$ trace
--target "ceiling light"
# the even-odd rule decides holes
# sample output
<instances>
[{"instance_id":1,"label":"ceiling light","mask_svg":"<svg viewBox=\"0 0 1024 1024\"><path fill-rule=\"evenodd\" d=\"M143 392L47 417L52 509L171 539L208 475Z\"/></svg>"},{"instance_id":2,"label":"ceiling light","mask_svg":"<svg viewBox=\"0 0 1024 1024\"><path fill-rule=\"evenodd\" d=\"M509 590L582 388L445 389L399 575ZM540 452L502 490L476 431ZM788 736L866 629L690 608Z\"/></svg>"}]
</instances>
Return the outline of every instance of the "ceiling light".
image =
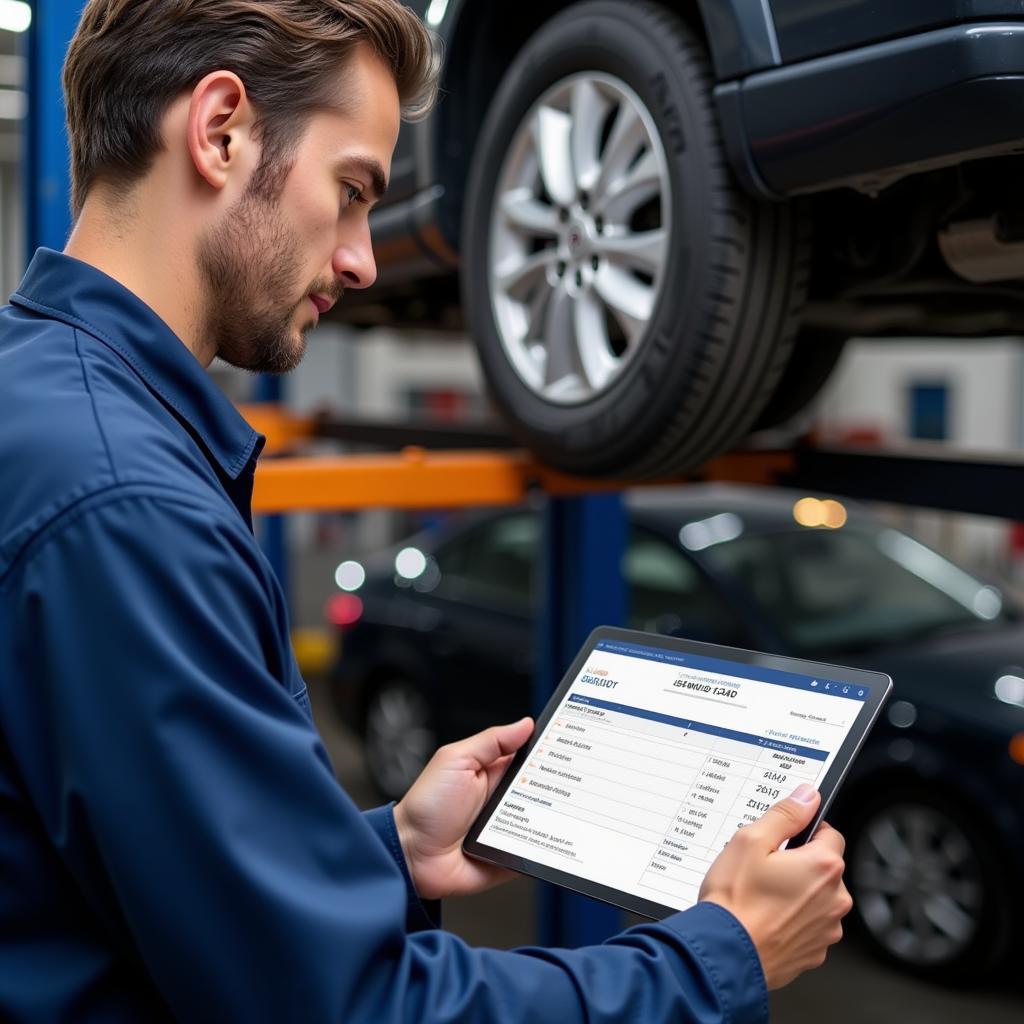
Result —
<instances>
[{"instance_id":1,"label":"ceiling light","mask_svg":"<svg viewBox=\"0 0 1024 1024\"><path fill-rule=\"evenodd\" d=\"M341 563L337 568L335 574L335 582L340 589L347 592L354 592L362 586L366 578L366 572L360 563L350 560Z\"/></svg>"},{"instance_id":2,"label":"ceiling light","mask_svg":"<svg viewBox=\"0 0 1024 1024\"><path fill-rule=\"evenodd\" d=\"M31 24L32 16L32 9L29 4L20 0L0 0L0 30L20 33L26 31Z\"/></svg>"},{"instance_id":3,"label":"ceiling light","mask_svg":"<svg viewBox=\"0 0 1024 1024\"><path fill-rule=\"evenodd\" d=\"M413 547L408 547L401 550L397 555L395 561L395 570L399 577L408 580L415 580L423 574L427 567L427 560L422 551Z\"/></svg>"}]
</instances>

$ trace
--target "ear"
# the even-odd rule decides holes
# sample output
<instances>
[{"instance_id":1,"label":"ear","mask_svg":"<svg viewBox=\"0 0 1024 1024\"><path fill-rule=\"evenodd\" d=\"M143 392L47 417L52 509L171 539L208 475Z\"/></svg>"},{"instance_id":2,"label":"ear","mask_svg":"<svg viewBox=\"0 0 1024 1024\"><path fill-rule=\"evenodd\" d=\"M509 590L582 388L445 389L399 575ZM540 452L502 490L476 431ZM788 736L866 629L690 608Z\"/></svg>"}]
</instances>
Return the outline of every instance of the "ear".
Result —
<instances>
[{"instance_id":1,"label":"ear","mask_svg":"<svg viewBox=\"0 0 1024 1024\"><path fill-rule=\"evenodd\" d=\"M188 110L187 141L190 156L198 174L215 189L222 189L233 176L241 174L246 177L255 165L253 149L256 145L253 133L255 114L243 83L234 73L222 70L208 74L193 89Z\"/></svg>"}]
</instances>

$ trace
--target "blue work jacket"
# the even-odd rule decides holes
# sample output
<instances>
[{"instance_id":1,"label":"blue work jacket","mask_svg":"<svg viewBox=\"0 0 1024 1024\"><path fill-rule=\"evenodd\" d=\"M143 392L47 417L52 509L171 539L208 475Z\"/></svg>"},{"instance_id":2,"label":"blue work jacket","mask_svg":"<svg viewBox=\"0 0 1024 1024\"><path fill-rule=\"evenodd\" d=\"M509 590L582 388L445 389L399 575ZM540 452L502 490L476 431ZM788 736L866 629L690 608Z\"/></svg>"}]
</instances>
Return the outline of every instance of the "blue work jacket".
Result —
<instances>
[{"instance_id":1,"label":"blue work jacket","mask_svg":"<svg viewBox=\"0 0 1024 1024\"><path fill-rule=\"evenodd\" d=\"M747 1022L767 1019L766 993L758 957L743 927L723 909L708 903L584 950L477 950L438 928L413 889L389 808L361 814L338 784L310 716L307 693L292 656L283 594L251 531L250 504L254 466L263 442L217 389L188 349L140 299L95 268L53 251L40 250L0 319L0 1020L20 1022L325 1022L530 1022Z\"/></svg>"}]
</instances>

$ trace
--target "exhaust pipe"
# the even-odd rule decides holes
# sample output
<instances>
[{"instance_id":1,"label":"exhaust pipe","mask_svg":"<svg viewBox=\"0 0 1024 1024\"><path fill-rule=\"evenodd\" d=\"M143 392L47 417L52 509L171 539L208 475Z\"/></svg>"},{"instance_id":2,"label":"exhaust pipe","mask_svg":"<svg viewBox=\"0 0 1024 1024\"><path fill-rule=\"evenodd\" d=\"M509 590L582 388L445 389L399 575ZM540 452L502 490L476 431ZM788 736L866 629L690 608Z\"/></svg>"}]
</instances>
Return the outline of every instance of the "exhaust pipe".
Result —
<instances>
[{"instance_id":1,"label":"exhaust pipe","mask_svg":"<svg viewBox=\"0 0 1024 1024\"><path fill-rule=\"evenodd\" d=\"M952 223L938 233L938 245L947 265L959 276L974 283L986 283L1024 279L1024 241L1004 240L998 230L998 217L985 218Z\"/></svg>"}]
</instances>

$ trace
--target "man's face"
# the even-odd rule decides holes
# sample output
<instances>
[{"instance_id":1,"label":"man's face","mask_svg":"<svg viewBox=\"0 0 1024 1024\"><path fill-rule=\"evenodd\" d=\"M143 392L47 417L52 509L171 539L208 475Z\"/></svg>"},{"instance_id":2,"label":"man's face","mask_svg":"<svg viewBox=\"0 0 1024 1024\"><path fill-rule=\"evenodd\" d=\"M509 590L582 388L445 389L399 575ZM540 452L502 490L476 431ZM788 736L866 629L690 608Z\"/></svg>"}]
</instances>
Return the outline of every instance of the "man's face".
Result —
<instances>
[{"instance_id":1,"label":"man's face","mask_svg":"<svg viewBox=\"0 0 1024 1024\"><path fill-rule=\"evenodd\" d=\"M343 76L347 113L316 112L289 160L292 166L276 195L266 195L256 182L201 239L197 258L205 286L205 340L228 363L256 372L281 373L294 369L304 355L305 334L348 288L368 288L377 277L368 224L369 211L386 184L400 123L400 108L396 85L387 66L366 47L359 47Z\"/></svg>"}]
</instances>

